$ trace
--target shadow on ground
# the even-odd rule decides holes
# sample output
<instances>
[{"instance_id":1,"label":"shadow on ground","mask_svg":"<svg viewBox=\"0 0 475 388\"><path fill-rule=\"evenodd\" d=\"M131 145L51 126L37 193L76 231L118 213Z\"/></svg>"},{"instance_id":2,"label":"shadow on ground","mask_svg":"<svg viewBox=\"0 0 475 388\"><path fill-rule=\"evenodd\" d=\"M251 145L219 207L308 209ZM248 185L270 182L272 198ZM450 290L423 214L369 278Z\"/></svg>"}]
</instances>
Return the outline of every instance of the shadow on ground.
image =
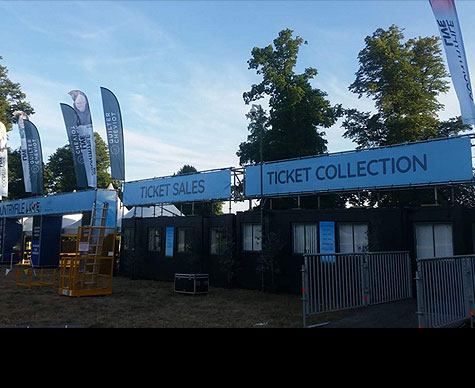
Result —
<instances>
[{"instance_id":1,"label":"shadow on ground","mask_svg":"<svg viewBox=\"0 0 475 388\"><path fill-rule=\"evenodd\" d=\"M341 318L320 326L318 328L417 328L418 324L416 299L405 300L366 307L351 311L351 313Z\"/></svg>"}]
</instances>

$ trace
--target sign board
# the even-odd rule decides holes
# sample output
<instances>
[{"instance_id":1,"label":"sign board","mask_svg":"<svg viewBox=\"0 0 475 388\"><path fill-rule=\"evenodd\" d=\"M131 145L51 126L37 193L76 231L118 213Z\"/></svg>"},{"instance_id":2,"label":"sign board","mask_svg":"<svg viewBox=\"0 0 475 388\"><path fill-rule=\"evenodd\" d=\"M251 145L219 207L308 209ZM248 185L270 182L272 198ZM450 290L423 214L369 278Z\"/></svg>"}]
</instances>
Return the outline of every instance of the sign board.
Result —
<instances>
[{"instance_id":1,"label":"sign board","mask_svg":"<svg viewBox=\"0 0 475 388\"><path fill-rule=\"evenodd\" d=\"M84 211L91 211L96 197L96 190L89 190L48 196L34 197L11 201L6 201L0 202L0 218L5 217L26 217L40 215L47 215L80 213ZM115 217L113 210L116 206L116 197L117 193L113 190L99 190L97 192L97 198L98 202L109 202L109 210L111 217Z\"/></svg>"},{"instance_id":2,"label":"sign board","mask_svg":"<svg viewBox=\"0 0 475 388\"><path fill-rule=\"evenodd\" d=\"M174 227L167 227L166 230L166 237L165 256L168 257L173 257L174 249Z\"/></svg>"},{"instance_id":3,"label":"sign board","mask_svg":"<svg viewBox=\"0 0 475 388\"><path fill-rule=\"evenodd\" d=\"M324 221L319 223L319 247L320 253L327 254L333 254L336 252L335 229L335 223L331 221ZM336 256L331 255L327 256L322 256L321 259L322 262L331 263L335 263L336 260Z\"/></svg>"},{"instance_id":4,"label":"sign board","mask_svg":"<svg viewBox=\"0 0 475 388\"><path fill-rule=\"evenodd\" d=\"M263 172L263 195L273 195L335 191L348 191L360 189L402 187L416 185L470 181L473 177L472 167L471 140L468 136L449 139L437 140L391 147L320 156L295 160L267 163L262 166ZM245 196L250 197L258 197L261 192L260 165L246 167Z\"/></svg>"},{"instance_id":5,"label":"sign board","mask_svg":"<svg viewBox=\"0 0 475 388\"><path fill-rule=\"evenodd\" d=\"M335 239L335 223L331 221L319 222L319 243L320 253L335 253L336 244Z\"/></svg>"},{"instance_id":6,"label":"sign board","mask_svg":"<svg viewBox=\"0 0 475 388\"><path fill-rule=\"evenodd\" d=\"M89 250L89 243L87 242L79 242L78 247L78 251L81 252L88 252Z\"/></svg>"},{"instance_id":7,"label":"sign board","mask_svg":"<svg viewBox=\"0 0 475 388\"><path fill-rule=\"evenodd\" d=\"M224 170L177 176L125 183L123 191L123 202L125 206L138 205L146 205L162 203L189 202L207 200L220 200L229 199L231 195L231 169Z\"/></svg>"}]
</instances>

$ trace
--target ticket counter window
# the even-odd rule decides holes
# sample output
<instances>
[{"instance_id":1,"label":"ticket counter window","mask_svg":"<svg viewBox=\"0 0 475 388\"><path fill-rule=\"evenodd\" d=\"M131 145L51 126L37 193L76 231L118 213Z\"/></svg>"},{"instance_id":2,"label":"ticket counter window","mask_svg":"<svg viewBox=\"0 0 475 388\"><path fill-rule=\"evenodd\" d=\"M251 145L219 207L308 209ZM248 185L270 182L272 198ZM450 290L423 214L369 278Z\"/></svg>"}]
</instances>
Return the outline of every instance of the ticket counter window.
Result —
<instances>
[{"instance_id":1,"label":"ticket counter window","mask_svg":"<svg viewBox=\"0 0 475 388\"><path fill-rule=\"evenodd\" d=\"M148 251L161 252L162 240L162 236L161 229L159 228L149 228L148 231Z\"/></svg>"},{"instance_id":2,"label":"ticket counter window","mask_svg":"<svg viewBox=\"0 0 475 388\"><path fill-rule=\"evenodd\" d=\"M261 246L262 235L261 230L261 224L243 224L243 251L261 251L262 247Z\"/></svg>"},{"instance_id":3,"label":"ticket counter window","mask_svg":"<svg viewBox=\"0 0 475 388\"><path fill-rule=\"evenodd\" d=\"M339 224L339 253L358 253L368 251L368 224L360 223L347 223L343 224Z\"/></svg>"},{"instance_id":4,"label":"ticket counter window","mask_svg":"<svg viewBox=\"0 0 475 388\"><path fill-rule=\"evenodd\" d=\"M210 254L215 255L224 255L229 247L228 246L228 242L226 234L224 230L220 228L212 228L210 232Z\"/></svg>"},{"instance_id":5,"label":"ticket counter window","mask_svg":"<svg viewBox=\"0 0 475 388\"><path fill-rule=\"evenodd\" d=\"M178 229L178 234L177 251L180 253L190 253L192 252L193 230L194 229L186 228L182 228Z\"/></svg>"},{"instance_id":6,"label":"ticket counter window","mask_svg":"<svg viewBox=\"0 0 475 388\"><path fill-rule=\"evenodd\" d=\"M453 256L453 233L451 224L416 224L416 246L417 258L424 258L447 257Z\"/></svg>"},{"instance_id":7,"label":"ticket counter window","mask_svg":"<svg viewBox=\"0 0 475 388\"><path fill-rule=\"evenodd\" d=\"M297 224L293 224L293 253L297 254L301 254L318 253L318 228L317 224L311 224L299 223Z\"/></svg>"},{"instance_id":8,"label":"ticket counter window","mask_svg":"<svg viewBox=\"0 0 475 388\"><path fill-rule=\"evenodd\" d=\"M134 250L135 229L133 228L124 228L124 231L122 239L123 249L126 250Z\"/></svg>"}]
</instances>

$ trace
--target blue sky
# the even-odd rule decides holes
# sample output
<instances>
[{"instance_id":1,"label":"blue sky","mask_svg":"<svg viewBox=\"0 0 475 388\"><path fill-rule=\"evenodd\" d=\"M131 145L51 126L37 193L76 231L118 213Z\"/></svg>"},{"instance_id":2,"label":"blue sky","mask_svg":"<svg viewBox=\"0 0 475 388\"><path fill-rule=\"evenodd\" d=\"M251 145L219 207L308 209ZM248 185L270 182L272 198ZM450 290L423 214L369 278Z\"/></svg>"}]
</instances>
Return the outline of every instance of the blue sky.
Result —
<instances>
[{"instance_id":1,"label":"blue sky","mask_svg":"<svg viewBox=\"0 0 475 388\"><path fill-rule=\"evenodd\" d=\"M12 80L19 83L37 113L30 118L40 130L45 161L59 147L68 143L59 103L73 103L68 94L69 90L78 89L86 93L91 106L94 128L105 138L100 86L108 87L116 94L121 105L125 130L126 152L126 181L171 175L185 164L192 164L199 170L238 166L237 150L240 143L246 140L248 123L245 116L250 107L243 103L242 94L261 79L246 65L253 47L263 47L271 43L282 29L289 28L309 42L300 51L297 71L314 66L320 72L311 84L327 92L330 102L369 111L374 107L372 101L359 98L348 90L358 68L357 55L364 46L364 39L379 27L386 28L393 23L405 29L406 38L439 34L428 0L368 1L221 1L1 1L0 54ZM475 29L473 25L475 2L456 0L473 81L475 74ZM342 137L341 121L326 131L329 152L352 150L355 144ZM449 93L439 99L447 106L440 118L449 118L460 114L457 98L452 88ZM14 130L9 136L10 147L19 147L19 134Z\"/></svg>"}]
</instances>

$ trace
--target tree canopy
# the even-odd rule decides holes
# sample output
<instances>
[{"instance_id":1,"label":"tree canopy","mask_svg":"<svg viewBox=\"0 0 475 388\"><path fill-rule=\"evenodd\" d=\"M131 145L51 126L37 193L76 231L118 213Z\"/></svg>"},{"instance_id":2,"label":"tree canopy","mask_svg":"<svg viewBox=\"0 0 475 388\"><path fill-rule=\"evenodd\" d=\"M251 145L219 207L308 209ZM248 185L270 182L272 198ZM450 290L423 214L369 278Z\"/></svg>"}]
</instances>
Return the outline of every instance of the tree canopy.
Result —
<instances>
[{"instance_id":1,"label":"tree canopy","mask_svg":"<svg viewBox=\"0 0 475 388\"><path fill-rule=\"evenodd\" d=\"M16 121L13 113L16 111L22 111L29 115L33 114L34 111L30 104L26 101L26 95L21 91L21 87L19 83L16 83L10 80L8 76L8 71L7 67L0 65L0 122L3 122L7 129L7 131L11 130L12 126ZM0 55L0 60L4 59Z\"/></svg>"},{"instance_id":2,"label":"tree canopy","mask_svg":"<svg viewBox=\"0 0 475 388\"><path fill-rule=\"evenodd\" d=\"M209 214L207 215L213 214L218 215L223 214L222 208L223 206L223 202L198 202L193 204L185 203L175 203L174 205L184 214L188 216L190 215ZM198 171L195 167L191 165L186 164L173 175L177 176L189 174L198 173Z\"/></svg>"},{"instance_id":3,"label":"tree canopy","mask_svg":"<svg viewBox=\"0 0 475 388\"><path fill-rule=\"evenodd\" d=\"M393 24L388 30L380 28L365 39L365 46L358 54L359 66L355 81L349 86L349 90L357 94L359 98L365 96L374 100L376 112L361 112L355 109L348 109L343 126L346 130L344 136L356 142L359 148L377 147L429 139L456 134L468 127L462 124L461 118L453 118L447 121L440 121L437 113L445 107L438 100L439 94L449 91L449 82L438 37L421 37L405 41L404 30Z\"/></svg>"},{"instance_id":4,"label":"tree canopy","mask_svg":"<svg viewBox=\"0 0 475 388\"><path fill-rule=\"evenodd\" d=\"M68 144L56 150L49 158L45 170L45 179L46 191L50 194L69 192L78 189L70 145ZM106 188L111 182L117 188L120 183L112 180L108 169L110 165L109 155L107 146L99 133L94 132L95 138L96 159L97 169L97 188Z\"/></svg>"},{"instance_id":5,"label":"tree canopy","mask_svg":"<svg viewBox=\"0 0 475 388\"><path fill-rule=\"evenodd\" d=\"M260 162L259 144L261 133L263 137L263 160L268 161L320 154L327 150L326 145L325 133L321 129L331 127L341 115L342 111L340 105L332 106L326 98L327 94L323 91L313 87L310 82L319 72L314 68L306 68L302 74L296 74L295 69L301 44L308 44L300 36L293 37L293 30L286 29L281 31L272 44L262 48L252 48L251 57L248 61L249 69L254 69L258 75L262 75L262 82L251 86L251 90L243 94L244 103L249 104L265 98L269 98L269 113L261 112L261 123L257 126L252 119L249 128L250 134L246 142L241 143L237 153L241 164Z\"/></svg>"},{"instance_id":6,"label":"tree canopy","mask_svg":"<svg viewBox=\"0 0 475 388\"><path fill-rule=\"evenodd\" d=\"M438 99L440 94L449 91L449 75L446 70L438 37L421 37L405 41L404 30L393 24L388 30L380 28L365 39L365 46L358 54L359 66L355 81L349 86L349 90L357 94L359 98L365 96L374 100L376 112L361 112L355 109L348 109L343 124L345 131L344 136L355 141L360 149L405 143L455 135L470 128L463 124L460 117L455 117L443 122L438 118L438 114L444 107ZM378 197L372 193L362 195L369 205L389 206L416 205L423 203L434 203L434 189L418 190L413 189L380 193ZM438 196L439 201L450 202L451 195L450 190L441 189ZM469 190L457 188L456 193L463 192L465 202L470 196Z\"/></svg>"}]
</instances>

